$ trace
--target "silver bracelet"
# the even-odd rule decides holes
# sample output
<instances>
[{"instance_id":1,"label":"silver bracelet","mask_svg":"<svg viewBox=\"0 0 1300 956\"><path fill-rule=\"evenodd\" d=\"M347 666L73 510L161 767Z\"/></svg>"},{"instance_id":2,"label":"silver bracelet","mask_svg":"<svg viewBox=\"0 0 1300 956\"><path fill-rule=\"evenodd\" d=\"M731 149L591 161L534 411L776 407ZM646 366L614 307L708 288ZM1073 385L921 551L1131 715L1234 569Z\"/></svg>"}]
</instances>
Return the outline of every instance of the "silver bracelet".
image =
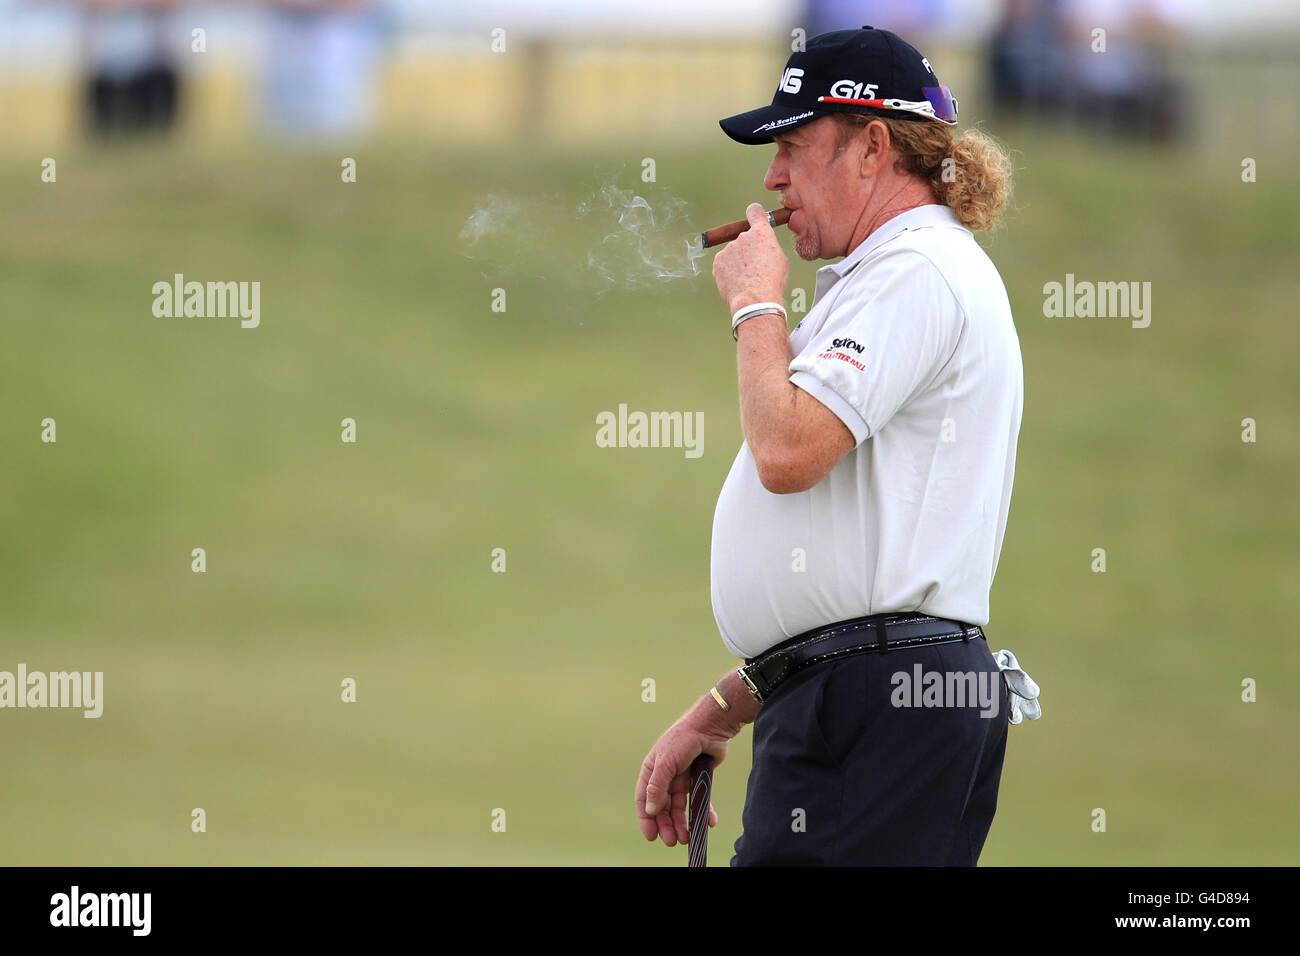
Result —
<instances>
[{"instance_id":1,"label":"silver bracelet","mask_svg":"<svg viewBox=\"0 0 1300 956\"><path fill-rule=\"evenodd\" d=\"M732 317L733 339L738 340L737 328L743 322L758 315L769 314L777 314L782 316L783 320L788 321L788 315L784 306L776 302L761 302L746 306L736 311Z\"/></svg>"}]
</instances>

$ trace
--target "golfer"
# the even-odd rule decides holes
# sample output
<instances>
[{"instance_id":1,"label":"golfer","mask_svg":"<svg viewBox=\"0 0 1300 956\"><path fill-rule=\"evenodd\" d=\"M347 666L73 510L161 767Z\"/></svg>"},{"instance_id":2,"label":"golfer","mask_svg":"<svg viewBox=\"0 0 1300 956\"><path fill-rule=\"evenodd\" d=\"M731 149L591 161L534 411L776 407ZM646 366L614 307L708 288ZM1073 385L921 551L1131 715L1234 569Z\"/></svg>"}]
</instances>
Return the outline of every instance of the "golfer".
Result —
<instances>
[{"instance_id":1,"label":"golfer","mask_svg":"<svg viewBox=\"0 0 1300 956\"><path fill-rule=\"evenodd\" d=\"M812 307L790 334L784 306L789 263L760 203L747 208L750 229L716 255L713 274L736 340L742 444L719 496L712 530L712 607L724 643L746 665L727 674L658 740L643 762L635 796L642 834L670 845L686 841L688 766L702 752L724 760L729 740L753 722L753 763L733 865L975 865L994 816L1009 721L1037 716L1036 690L1008 652L991 653L983 634L1011 496L1023 387L1019 345L1004 285L972 233L995 226L1010 191L1008 159L992 141L971 130L954 139L957 104L920 52L889 31L866 28L820 35L790 57L771 105L724 119L721 128L740 144L777 144L764 184L789 210L795 250L804 260L839 259L818 270Z\"/></svg>"}]
</instances>

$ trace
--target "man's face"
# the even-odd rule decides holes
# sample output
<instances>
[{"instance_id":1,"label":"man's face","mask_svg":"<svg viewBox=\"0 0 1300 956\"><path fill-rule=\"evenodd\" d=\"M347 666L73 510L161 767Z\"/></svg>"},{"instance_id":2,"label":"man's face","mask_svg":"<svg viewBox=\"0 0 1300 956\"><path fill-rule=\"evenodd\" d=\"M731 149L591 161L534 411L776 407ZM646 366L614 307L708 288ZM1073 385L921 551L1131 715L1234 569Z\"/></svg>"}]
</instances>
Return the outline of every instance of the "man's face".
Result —
<instances>
[{"instance_id":1,"label":"man's face","mask_svg":"<svg viewBox=\"0 0 1300 956\"><path fill-rule=\"evenodd\" d=\"M823 117L796 129L776 135L777 152L763 180L766 188L780 193L782 203L795 210L787 226L795 235L795 251L804 260L845 256L855 221L863 206L867 185L858 174L857 152L852 148L836 149L838 126L833 117Z\"/></svg>"}]
</instances>

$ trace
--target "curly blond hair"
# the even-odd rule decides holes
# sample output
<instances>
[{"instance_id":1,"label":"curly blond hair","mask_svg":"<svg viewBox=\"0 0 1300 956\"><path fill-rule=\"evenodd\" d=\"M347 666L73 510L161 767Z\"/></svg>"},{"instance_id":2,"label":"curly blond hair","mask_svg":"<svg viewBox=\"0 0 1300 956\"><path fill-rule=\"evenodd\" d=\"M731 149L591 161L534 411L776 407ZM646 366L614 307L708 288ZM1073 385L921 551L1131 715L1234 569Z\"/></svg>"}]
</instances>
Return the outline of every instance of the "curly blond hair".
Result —
<instances>
[{"instance_id":1,"label":"curly blond hair","mask_svg":"<svg viewBox=\"0 0 1300 956\"><path fill-rule=\"evenodd\" d=\"M951 207L962 224L973 231L988 231L997 226L1011 196L1013 166L1009 155L994 139L977 130L969 129L956 139L952 127L937 122L905 120L857 114L834 114L839 125L837 148L844 146L873 120L879 120L888 130L892 147L898 154L902 170L927 179L937 201Z\"/></svg>"}]
</instances>

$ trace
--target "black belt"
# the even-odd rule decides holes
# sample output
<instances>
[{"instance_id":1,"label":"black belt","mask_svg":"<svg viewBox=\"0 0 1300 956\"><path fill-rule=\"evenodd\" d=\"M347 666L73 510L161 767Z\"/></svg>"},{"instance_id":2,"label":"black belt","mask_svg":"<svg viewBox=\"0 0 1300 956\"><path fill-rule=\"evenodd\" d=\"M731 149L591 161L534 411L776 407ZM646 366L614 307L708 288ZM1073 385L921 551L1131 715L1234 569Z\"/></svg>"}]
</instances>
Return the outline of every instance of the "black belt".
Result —
<instances>
[{"instance_id":1,"label":"black belt","mask_svg":"<svg viewBox=\"0 0 1300 956\"><path fill-rule=\"evenodd\" d=\"M737 672L755 700L761 703L783 682L798 670L816 663L861 653L886 651L890 649L960 642L984 637L981 627L921 614L889 613L842 621L806 632L774 646L759 657L750 659Z\"/></svg>"}]
</instances>

